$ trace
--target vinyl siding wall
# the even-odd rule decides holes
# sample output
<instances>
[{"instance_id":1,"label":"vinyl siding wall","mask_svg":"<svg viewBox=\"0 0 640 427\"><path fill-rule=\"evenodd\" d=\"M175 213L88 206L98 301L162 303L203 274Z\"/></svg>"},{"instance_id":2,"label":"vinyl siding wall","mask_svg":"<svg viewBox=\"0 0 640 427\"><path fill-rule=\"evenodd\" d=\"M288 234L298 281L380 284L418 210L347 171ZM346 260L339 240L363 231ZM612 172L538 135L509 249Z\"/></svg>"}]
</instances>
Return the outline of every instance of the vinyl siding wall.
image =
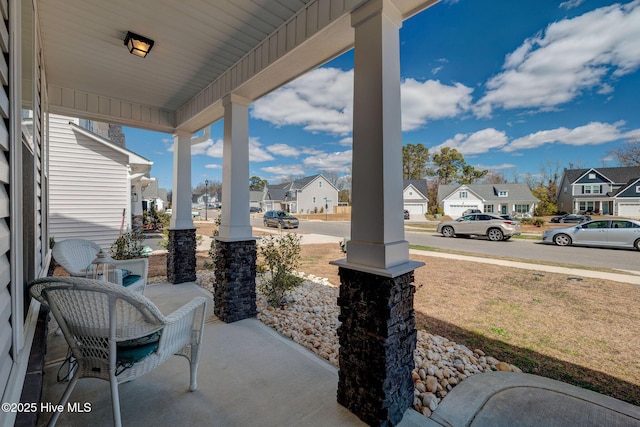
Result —
<instances>
[{"instance_id":1,"label":"vinyl siding wall","mask_svg":"<svg viewBox=\"0 0 640 427\"><path fill-rule=\"evenodd\" d=\"M50 158L49 172L50 176L50 235L58 241L74 238L81 238L93 241L107 249L119 235L124 210L129 214L130 210L127 204L127 198L130 187L128 183L128 156L114 150L73 130L68 123L72 121L78 125L78 120L63 116L49 115Z\"/></svg>"},{"instance_id":2,"label":"vinyl siding wall","mask_svg":"<svg viewBox=\"0 0 640 427\"><path fill-rule=\"evenodd\" d=\"M297 212L302 213L313 213L316 206L319 213L322 207L323 212L334 213L334 206L337 206L338 202L338 192L334 186L322 177L318 177L297 193ZM326 203L328 206L328 211L325 207L325 198L332 201Z\"/></svg>"}]
</instances>

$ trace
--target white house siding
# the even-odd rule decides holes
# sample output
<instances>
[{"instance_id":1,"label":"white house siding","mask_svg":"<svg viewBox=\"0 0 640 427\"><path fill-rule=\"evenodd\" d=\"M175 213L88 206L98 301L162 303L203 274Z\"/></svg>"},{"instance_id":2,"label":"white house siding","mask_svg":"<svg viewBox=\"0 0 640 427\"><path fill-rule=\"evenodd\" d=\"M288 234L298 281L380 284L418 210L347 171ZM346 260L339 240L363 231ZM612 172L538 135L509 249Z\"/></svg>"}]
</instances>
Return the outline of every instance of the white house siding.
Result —
<instances>
[{"instance_id":1,"label":"white house siding","mask_svg":"<svg viewBox=\"0 0 640 427\"><path fill-rule=\"evenodd\" d=\"M73 130L68 123L72 121L77 124L78 120L62 116L50 115L49 131L50 147L50 234L57 241L73 238L83 238L93 241L108 249L119 234L123 218L123 210L129 211L127 204L127 192L122 190L128 188L128 156L112 149Z\"/></svg>"},{"instance_id":2,"label":"white house siding","mask_svg":"<svg viewBox=\"0 0 640 427\"><path fill-rule=\"evenodd\" d=\"M409 211L411 215L412 214L424 215L427 211L427 200L411 185L404 189L403 194L403 199L404 209Z\"/></svg>"},{"instance_id":3,"label":"white house siding","mask_svg":"<svg viewBox=\"0 0 640 427\"><path fill-rule=\"evenodd\" d=\"M301 190L298 191L297 196L297 208L291 212L304 213L313 213L316 207L319 213L322 208L323 212L334 213L334 206L338 206L338 192L336 188L322 176L318 176ZM325 210L325 199L330 200L326 202L327 208Z\"/></svg>"},{"instance_id":4,"label":"white house siding","mask_svg":"<svg viewBox=\"0 0 640 427\"><path fill-rule=\"evenodd\" d=\"M10 90L7 72L9 65L7 61L9 41L9 31L6 13L8 3L4 0L1 3L3 11L3 17L0 21L0 44L5 55L0 55L0 65L2 86L0 92L0 112L4 120L0 120L0 394L2 398L2 402L6 402L7 389L9 378L14 362L13 354L11 350L14 332L11 324L13 298L10 291L11 285L11 266L10 251L11 247L10 216L10 160L11 152L14 148L10 144L10 131L7 127L9 115L9 97Z\"/></svg>"}]
</instances>

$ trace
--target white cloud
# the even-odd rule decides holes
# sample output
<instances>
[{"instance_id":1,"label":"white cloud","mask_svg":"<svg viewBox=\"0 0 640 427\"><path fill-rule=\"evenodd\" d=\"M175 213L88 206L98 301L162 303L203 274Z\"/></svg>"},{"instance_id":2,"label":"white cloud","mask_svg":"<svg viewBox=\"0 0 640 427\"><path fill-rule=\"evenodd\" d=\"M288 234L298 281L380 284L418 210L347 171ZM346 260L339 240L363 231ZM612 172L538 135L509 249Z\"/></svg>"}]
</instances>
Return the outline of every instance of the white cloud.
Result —
<instances>
[{"instance_id":1,"label":"white cloud","mask_svg":"<svg viewBox=\"0 0 640 427\"><path fill-rule=\"evenodd\" d=\"M251 114L253 118L264 120L278 126L294 125L299 126L310 132L322 132L334 135L349 135L352 130L353 102L353 70L345 71L334 68L318 68L253 103ZM401 82L402 122L403 131L413 130L425 125L428 120L453 117L470 109L472 89L460 83L447 85L435 80L429 80L422 82L410 78Z\"/></svg>"},{"instance_id":2,"label":"white cloud","mask_svg":"<svg viewBox=\"0 0 640 427\"><path fill-rule=\"evenodd\" d=\"M273 154L288 157L296 157L300 155L300 150L294 147L290 146L286 144L274 144L267 147L266 146L266 150Z\"/></svg>"},{"instance_id":3,"label":"white cloud","mask_svg":"<svg viewBox=\"0 0 640 427\"><path fill-rule=\"evenodd\" d=\"M493 149L498 149L502 148L508 143L508 139L504 131L499 131L493 128L489 128L469 134L457 134L452 138L433 148L436 151L444 147L450 147L455 149L465 155L485 153Z\"/></svg>"},{"instance_id":4,"label":"white cloud","mask_svg":"<svg viewBox=\"0 0 640 427\"><path fill-rule=\"evenodd\" d=\"M339 141L339 144L343 146L352 146L353 142L353 138L351 137L346 137L348 138L344 138Z\"/></svg>"},{"instance_id":5,"label":"white cloud","mask_svg":"<svg viewBox=\"0 0 640 427\"><path fill-rule=\"evenodd\" d=\"M466 111L470 108L473 89L456 82L453 86L441 84L438 80L429 80L422 82L409 78L404 80L401 87L402 101L402 130L407 131L414 130L423 126L429 120L454 117Z\"/></svg>"},{"instance_id":6,"label":"white cloud","mask_svg":"<svg viewBox=\"0 0 640 427\"><path fill-rule=\"evenodd\" d=\"M487 92L475 107L476 115L483 117L490 116L493 109L501 107L506 109L525 108L552 109L575 98L585 91L593 89L606 93L610 93L612 80L636 70L640 65L640 1L636 0L625 5L617 4L600 8L571 19L565 19L551 24L542 32L524 41L522 45L506 57L503 72L491 78L486 84Z\"/></svg>"},{"instance_id":7,"label":"white cloud","mask_svg":"<svg viewBox=\"0 0 640 427\"><path fill-rule=\"evenodd\" d=\"M261 168L262 171L276 176L270 178L270 180L285 177L292 176L303 175L307 172L299 165L279 165L275 166L272 166Z\"/></svg>"},{"instance_id":8,"label":"white cloud","mask_svg":"<svg viewBox=\"0 0 640 427\"><path fill-rule=\"evenodd\" d=\"M548 130L542 130L514 140L509 145L504 147L503 151L509 152L514 150L536 148L542 145L555 143L571 145L575 146L603 144L624 138L635 131L626 134L621 133L620 129L624 124L623 120L612 124L597 122L592 122L586 125L570 129L564 127Z\"/></svg>"},{"instance_id":9,"label":"white cloud","mask_svg":"<svg viewBox=\"0 0 640 427\"><path fill-rule=\"evenodd\" d=\"M352 160L352 150L345 150L347 151L340 152L324 153L308 157L303 160L304 167L320 170L335 171L346 171Z\"/></svg>"},{"instance_id":10,"label":"white cloud","mask_svg":"<svg viewBox=\"0 0 640 427\"><path fill-rule=\"evenodd\" d=\"M216 164L207 164L203 167L210 169L222 169L222 165Z\"/></svg>"},{"instance_id":11,"label":"white cloud","mask_svg":"<svg viewBox=\"0 0 640 427\"><path fill-rule=\"evenodd\" d=\"M508 169L512 169L517 167L518 166L514 164L505 163L498 165L484 165L480 164L474 165L474 168L481 170L487 169L487 170L495 172L498 171L502 171Z\"/></svg>"},{"instance_id":12,"label":"white cloud","mask_svg":"<svg viewBox=\"0 0 640 427\"><path fill-rule=\"evenodd\" d=\"M569 10L570 9L575 8L581 5L584 1L585 0L570 0L560 3L559 7L562 8Z\"/></svg>"},{"instance_id":13,"label":"white cloud","mask_svg":"<svg viewBox=\"0 0 640 427\"><path fill-rule=\"evenodd\" d=\"M251 112L252 117L270 122L278 126L292 125L303 126L305 130L312 132L322 132L338 135L345 135L351 132L352 122L353 71L344 71L334 68L319 68L302 76L294 81L258 100L254 103Z\"/></svg>"},{"instance_id":14,"label":"white cloud","mask_svg":"<svg viewBox=\"0 0 640 427\"><path fill-rule=\"evenodd\" d=\"M204 155L215 158L223 158L223 140L218 138L215 142L209 139L203 142L191 146L191 155ZM274 157L268 153L265 149L261 148L262 144L259 142L259 138L253 137L249 137L249 161L258 162L274 160Z\"/></svg>"}]
</instances>

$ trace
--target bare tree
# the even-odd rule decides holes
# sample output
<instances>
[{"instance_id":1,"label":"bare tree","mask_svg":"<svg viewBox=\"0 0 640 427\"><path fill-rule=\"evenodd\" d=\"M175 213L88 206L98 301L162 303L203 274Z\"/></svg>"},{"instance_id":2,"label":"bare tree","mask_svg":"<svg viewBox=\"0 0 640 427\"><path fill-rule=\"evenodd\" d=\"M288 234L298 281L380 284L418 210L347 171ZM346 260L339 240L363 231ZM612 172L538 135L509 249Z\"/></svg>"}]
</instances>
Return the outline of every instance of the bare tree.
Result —
<instances>
[{"instance_id":1,"label":"bare tree","mask_svg":"<svg viewBox=\"0 0 640 427\"><path fill-rule=\"evenodd\" d=\"M337 187L340 179L340 175L337 171L329 170L323 170L319 172L333 185Z\"/></svg>"},{"instance_id":2,"label":"bare tree","mask_svg":"<svg viewBox=\"0 0 640 427\"><path fill-rule=\"evenodd\" d=\"M617 148L611 150L610 153L615 157L618 162L624 166L640 166L640 137L636 137L627 141L621 146Z\"/></svg>"}]
</instances>

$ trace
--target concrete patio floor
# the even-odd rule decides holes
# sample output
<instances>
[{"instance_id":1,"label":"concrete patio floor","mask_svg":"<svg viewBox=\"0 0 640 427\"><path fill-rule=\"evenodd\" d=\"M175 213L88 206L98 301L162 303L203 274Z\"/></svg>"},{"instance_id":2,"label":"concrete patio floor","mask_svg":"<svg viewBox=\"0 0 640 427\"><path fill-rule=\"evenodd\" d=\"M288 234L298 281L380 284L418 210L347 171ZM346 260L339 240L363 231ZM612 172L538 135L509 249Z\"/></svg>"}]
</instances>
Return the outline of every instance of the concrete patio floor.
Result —
<instances>
[{"instance_id":1,"label":"concrete patio floor","mask_svg":"<svg viewBox=\"0 0 640 427\"><path fill-rule=\"evenodd\" d=\"M219 321L213 314L213 303L209 301L201 359L198 372L198 390L189 392L189 364L183 357L174 357L154 371L135 380L119 386L122 421L125 426L270 426L358 426L366 425L336 401L338 371L336 367L254 319L248 319L229 324ZM58 420L57 426L89 426L112 425L111 401L108 381L94 379L81 379L68 400L80 404L91 403L91 411L86 413L63 413ZM42 402L57 405L67 383L57 383L56 376L61 362L66 356L67 346L63 336L55 334L55 325L50 325ZM212 294L192 283L178 285L160 284L148 285L145 294L167 315L196 296L204 295L210 298ZM426 419L413 410L409 410L403 421L404 426L420 425ZM44 427L52 414L43 413L37 423Z\"/></svg>"}]
</instances>

